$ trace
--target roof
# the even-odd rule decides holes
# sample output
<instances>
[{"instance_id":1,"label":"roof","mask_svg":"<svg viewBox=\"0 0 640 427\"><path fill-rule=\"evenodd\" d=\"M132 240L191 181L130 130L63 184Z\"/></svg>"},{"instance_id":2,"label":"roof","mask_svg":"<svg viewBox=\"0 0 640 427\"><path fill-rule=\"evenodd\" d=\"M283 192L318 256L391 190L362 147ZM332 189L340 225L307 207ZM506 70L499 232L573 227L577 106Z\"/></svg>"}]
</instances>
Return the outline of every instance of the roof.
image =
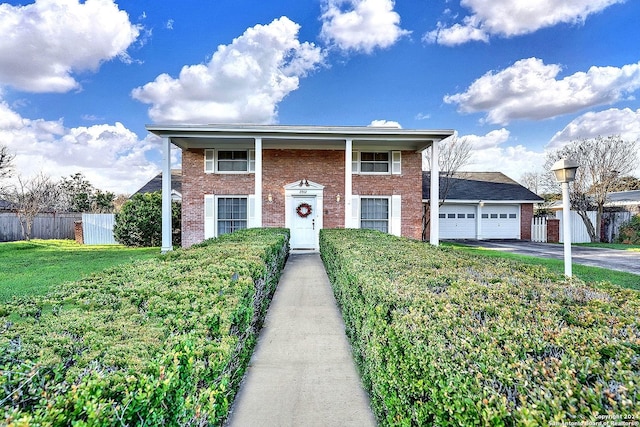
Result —
<instances>
[{"instance_id":1,"label":"roof","mask_svg":"<svg viewBox=\"0 0 640 427\"><path fill-rule=\"evenodd\" d=\"M159 173L149 181L134 194L142 194L162 191L162 173ZM181 194L182 173L182 169L172 169L171 172L171 190Z\"/></svg>"},{"instance_id":2,"label":"roof","mask_svg":"<svg viewBox=\"0 0 640 427\"><path fill-rule=\"evenodd\" d=\"M344 140L350 140L355 144L375 146L392 145L401 149L408 149L421 151L430 146L435 141L439 141L454 135L454 130L424 130L366 126L302 126L239 124L208 124L204 125L186 124L154 124L145 126L148 131L162 137L170 138L173 144L183 149L196 148L206 148L214 144L229 144L234 146L253 145L256 138L261 138L265 148L287 146L295 148L315 148L319 145L328 149L344 149Z\"/></svg>"},{"instance_id":3,"label":"roof","mask_svg":"<svg viewBox=\"0 0 640 427\"><path fill-rule=\"evenodd\" d=\"M511 201L539 203L543 201L543 199L520 184L500 172L457 172L449 180L449 188L446 197L446 201L464 200L465 201ZM422 195L424 201L430 199L430 172L423 172L422 189ZM440 192L444 192L445 181L441 175L440 180Z\"/></svg>"},{"instance_id":4,"label":"roof","mask_svg":"<svg viewBox=\"0 0 640 427\"><path fill-rule=\"evenodd\" d=\"M640 190L631 190L627 191L613 192L607 194L607 204L621 205L626 204L640 204Z\"/></svg>"}]
</instances>

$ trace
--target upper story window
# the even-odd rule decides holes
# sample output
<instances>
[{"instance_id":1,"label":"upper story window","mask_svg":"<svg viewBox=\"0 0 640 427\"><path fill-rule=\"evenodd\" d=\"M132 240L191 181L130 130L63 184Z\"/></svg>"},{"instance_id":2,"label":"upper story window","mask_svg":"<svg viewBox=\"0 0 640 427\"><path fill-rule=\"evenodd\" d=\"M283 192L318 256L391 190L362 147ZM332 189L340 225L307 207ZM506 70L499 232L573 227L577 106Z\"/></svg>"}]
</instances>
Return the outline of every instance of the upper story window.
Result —
<instances>
[{"instance_id":1,"label":"upper story window","mask_svg":"<svg viewBox=\"0 0 640 427\"><path fill-rule=\"evenodd\" d=\"M352 157L352 172L362 174L401 174L401 151L384 151L380 152L368 151L354 151Z\"/></svg>"},{"instance_id":2,"label":"upper story window","mask_svg":"<svg viewBox=\"0 0 640 427\"><path fill-rule=\"evenodd\" d=\"M205 152L205 173L249 173L255 171L255 150L235 150L207 149Z\"/></svg>"}]
</instances>

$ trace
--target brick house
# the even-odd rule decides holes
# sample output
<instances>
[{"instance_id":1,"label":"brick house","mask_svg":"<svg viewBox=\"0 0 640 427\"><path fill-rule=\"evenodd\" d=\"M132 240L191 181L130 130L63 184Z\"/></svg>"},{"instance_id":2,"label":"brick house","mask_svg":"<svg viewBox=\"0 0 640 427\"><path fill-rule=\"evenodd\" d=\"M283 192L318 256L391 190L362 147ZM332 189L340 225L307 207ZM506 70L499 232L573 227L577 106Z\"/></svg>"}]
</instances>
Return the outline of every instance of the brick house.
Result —
<instances>
[{"instance_id":1,"label":"brick house","mask_svg":"<svg viewBox=\"0 0 640 427\"><path fill-rule=\"evenodd\" d=\"M429 148L437 159L437 142L453 135L453 130L416 130L375 127L339 127L244 125L148 125L147 130L163 138L163 195L163 251L171 250L170 235L170 172L171 146L177 146L182 152L182 246L188 247L205 239L246 227L286 227L291 229L291 249L318 249L318 233L321 228L371 228L420 240L422 232L422 152ZM438 196L438 180L432 183L434 201ZM437 208L432 227L438 223ZM438 244L437 232L431 242Z\"/></svg>"}]
</instances>

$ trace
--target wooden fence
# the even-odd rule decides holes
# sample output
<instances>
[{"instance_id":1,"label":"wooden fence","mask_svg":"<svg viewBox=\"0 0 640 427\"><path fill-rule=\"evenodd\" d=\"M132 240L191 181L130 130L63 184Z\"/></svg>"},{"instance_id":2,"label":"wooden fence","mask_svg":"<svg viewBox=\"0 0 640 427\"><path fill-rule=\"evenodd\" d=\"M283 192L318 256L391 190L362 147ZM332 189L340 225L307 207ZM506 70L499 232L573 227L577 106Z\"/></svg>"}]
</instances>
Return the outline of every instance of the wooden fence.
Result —
<instances>
[{"instance_id":1,"label":"wooden fence","mask_svg":"<svg viewBox=\"0 0 640 427\"><path fill-rule=\"evenodd\" d=\"M79 213L42 213L35 217L32 228L32 238L41 239L74 239L74 225L75 221L80 221L83 216ZM21 225L19 220L15 213L3 213L0 213L0 242L15 241L23 240L23 234Z\"/></svg>"},{"instance_id":2,"label":"wooden fence","mask_svg":"<svg viewBox=\"0 0 640 427\"><path fill-rule=\"evenodd\" d=\"M532 220L531 237L532 242L547 242L547 217L534 217Z\"/></svg>"},{"instance_id":3,"label":"wooden fence","mask_svg":"<svg viewBox=\"0 0 640 427\"><path fill-rule=\"evenodd\" d=\"M115 214L82 214L83 243L87 245L112 244L117 244L113 234L113 230L115 221Z\"/></svg>"}]
</instances>

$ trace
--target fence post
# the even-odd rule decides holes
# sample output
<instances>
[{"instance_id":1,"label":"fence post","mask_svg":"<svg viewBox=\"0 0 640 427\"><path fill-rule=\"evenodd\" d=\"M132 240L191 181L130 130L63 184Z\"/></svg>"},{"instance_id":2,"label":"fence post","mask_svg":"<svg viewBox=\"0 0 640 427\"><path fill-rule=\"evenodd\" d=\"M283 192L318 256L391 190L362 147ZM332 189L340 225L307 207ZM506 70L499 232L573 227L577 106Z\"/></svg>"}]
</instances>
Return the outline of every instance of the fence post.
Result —
<instances>
[{"instance_id":1,"label":"fence post","mask_svg":"<svg viewBox=\"0 0 640 427\"><path fill-rule=\"evenodd\" d=\"M548 218L547 221L547 242L552 243L558 243L560 240L560 220L556 219Z\"/></svg>"}]
</instances>

